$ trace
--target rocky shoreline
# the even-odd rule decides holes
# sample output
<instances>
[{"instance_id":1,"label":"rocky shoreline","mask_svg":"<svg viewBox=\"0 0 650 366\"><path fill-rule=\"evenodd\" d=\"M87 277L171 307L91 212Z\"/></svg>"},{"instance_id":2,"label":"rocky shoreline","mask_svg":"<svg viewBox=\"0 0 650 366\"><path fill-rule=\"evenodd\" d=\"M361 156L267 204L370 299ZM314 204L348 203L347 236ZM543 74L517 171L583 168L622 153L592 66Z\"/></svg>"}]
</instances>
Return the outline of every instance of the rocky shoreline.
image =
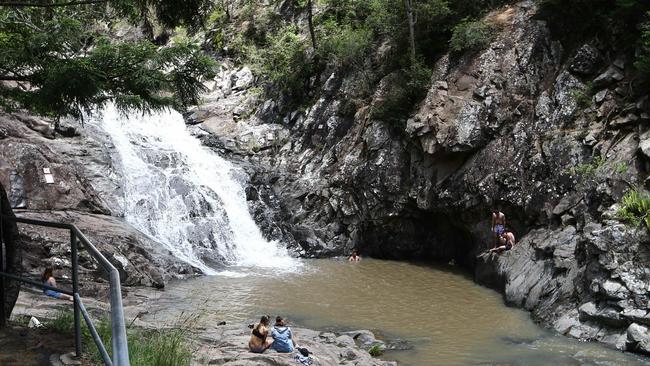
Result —
<instances>
[{"instance_id":1,"label":"rocky shoreline","mask_svg":"<svg viewBox=\"0 0 650 366\"><path fill-rule=\"evenodd\" d=\"M149 313L150 309L147 305L155 291L140 287L130 290L124 301L126 319L131 320L130 325L142 329L160 329L183 327L187 332L187 343L191 345L193 356L192 365L261 366L293 366L298 364L294 359L294 354L281 354L271 350L259 355L248 351L248 342L250 335L247 321L240 324L220 324L206 325L190 324L178 325L179 319L168 319L163 315L159 316ZM383 341L376 339L372 332L363 330L338 333L317 331L298 327L292 327L298 345L308 349L313 355L313 366L359 365L368 366L396 366L396 362L380 360L371 356L367 350L376 345L381 350L386 350L386 345ZM71 310L70 304L49 298L38 291L28 289L22 291L18 299L12 318L25 317L35 317L43 322L55 317L57 312L66 309ZM98 319L107 316L108 303L91 298L84 298L85 306ZM70 347L74 346L70 338ZM95 347L91 344L84 347Z\"/></svg>"}]
</instances>

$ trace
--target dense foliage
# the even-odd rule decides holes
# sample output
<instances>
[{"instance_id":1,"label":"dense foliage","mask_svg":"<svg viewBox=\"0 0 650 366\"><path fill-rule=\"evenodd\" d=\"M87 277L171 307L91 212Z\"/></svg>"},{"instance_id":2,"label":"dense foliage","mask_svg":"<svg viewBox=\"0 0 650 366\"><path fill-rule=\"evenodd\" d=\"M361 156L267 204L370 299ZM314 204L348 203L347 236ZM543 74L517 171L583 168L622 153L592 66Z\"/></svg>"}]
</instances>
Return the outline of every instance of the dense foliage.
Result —
<instances>
[{"instance_id":1,"label":"dense foliage","mask_svg":"<svg viewBox=\"0 0 650 366\"><path fill-rule=\"evenodd\" d=\"M145 111L173 107L179 109L198 102L199 93L204 89L200 78L212 75L213 62L197 47L185 42L164 47L157 46L149 36L136 40L118 40L110 34L113 27L135 25L148 32L155 21L166 27L187 26L193 29L203 24L202 20L209 12L209 0L176 1L139 1L113 0L108 2L96 1L64 6L53 2L36 2L31 7L22 2L12 6L0 5L0 105L6 109L25 108L39 114L56 117L69 115L78 118L111 100L121 110L134 109Z\"/></svg>"},{"instance_id":2,"label":"dense foliage","mask_svg":"<svg viewBox=\"0 0 650 366\"><path fill-rule=\"evenodd\" d=\"M492 32L488 24L483 21L477 20L473 21L469 19L465 19L453 28L453 33L450 42L450 47L452 51L459 52L470 50L484 48L491 38Z\"/></svg>"},{"instance_id":3,"label":"dense foliage","mask_svg":"<svg viewBox=\"0 0 650 366\"><path fill-rule=\"evenodd\" d=\"M380 80L389 75L394 75L391 89L382 104L377 106L372 113L378 118L400 120L424 94L430 77L430 67L438 57L449 49L450 38L455 49L475 49L485 46L489 40L488 28L476 19L490 9L503 4L503 0L313 0L273 1L270 6L244 0L244 10L240 9L237 22L247 25L245 29L233 32L229 38L219 29L212 37L217 47L226 47L240 56L243 62L251 64L275 86L270 91L276 92L290 101L292 107L310 101L310 81L327 67L332 66L350 71L356 71L365 75L357 91L357 98L369 98ZM230 1L222 0L212 16L215 28L226 29L232 12ZM376 59L378 49L382 49L381 59Z\"/></svg>"}]
</instances>

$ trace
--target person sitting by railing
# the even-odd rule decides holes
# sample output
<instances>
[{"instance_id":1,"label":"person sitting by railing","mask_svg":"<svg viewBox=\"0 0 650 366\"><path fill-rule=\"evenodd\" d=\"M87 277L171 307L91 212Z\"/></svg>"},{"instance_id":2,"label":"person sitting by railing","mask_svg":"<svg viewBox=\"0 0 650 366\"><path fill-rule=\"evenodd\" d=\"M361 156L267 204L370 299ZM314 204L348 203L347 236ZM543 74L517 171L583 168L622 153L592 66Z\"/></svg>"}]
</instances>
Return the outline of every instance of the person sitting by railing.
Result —
<instances>
[{"instance_id":1,"label":"person sitting by railing","mask_svg":"<svg viewBox=\"0 0 650 366\"><path fill-rule=\"evenodd\" d=\"M53 274L53 268L49 267L45 269L42 275L42 280L43 284L56 288L57 286L55 278ZM49 289L44 289L43 291L45 295L55 298L64 300L73 301L73 297L69 295L65 294Z\"/></svg>"}]
</instances>

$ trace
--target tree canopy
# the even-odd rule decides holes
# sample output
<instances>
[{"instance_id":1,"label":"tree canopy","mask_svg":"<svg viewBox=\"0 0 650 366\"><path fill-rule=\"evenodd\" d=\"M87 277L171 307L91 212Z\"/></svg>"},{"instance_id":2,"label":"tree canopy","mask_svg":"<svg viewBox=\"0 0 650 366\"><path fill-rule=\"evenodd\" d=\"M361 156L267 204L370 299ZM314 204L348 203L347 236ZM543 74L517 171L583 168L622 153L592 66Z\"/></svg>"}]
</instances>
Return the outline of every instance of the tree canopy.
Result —
<instances>
[{"instance_id":1,"label":"tree canopy","mask_svg":"<svg viewBox=\"0 0 650 366\"><path fill-rule=\"evenodd\" d=\"M79 118L111 100L121 110L134 109L142 111L156 110L170 107L178 109L197 103L203 88L202 79L212 76L214 62L197 47L187 42L164 46L156 45L146 31L154 23L167 27L185 26L190 30L199 29L210 12L210 0L180 0L164 1L142 0L90 0L68 1L31 0L34 2L0 2L0 106L6 109L24 108L38 114L55 117L68 116ZM144 28L144 35L135 39L118 39L110 34L112 28L118 25Z\"/></svg>"}]
</instances>

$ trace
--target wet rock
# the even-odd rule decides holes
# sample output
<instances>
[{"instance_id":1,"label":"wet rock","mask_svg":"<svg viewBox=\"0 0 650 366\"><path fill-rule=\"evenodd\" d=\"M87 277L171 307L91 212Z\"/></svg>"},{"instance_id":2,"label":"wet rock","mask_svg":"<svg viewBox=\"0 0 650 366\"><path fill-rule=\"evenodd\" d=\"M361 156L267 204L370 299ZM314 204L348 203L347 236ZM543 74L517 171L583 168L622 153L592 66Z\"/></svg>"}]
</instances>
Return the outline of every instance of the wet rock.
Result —
<instances>
[{"instance_id":1,"label":"wet rock","mask_svg":"<svg viewBox=\"0 0 650 366\"><path fill-rule=\"evenodd\" d=\"M626 309L621 312L621 316L628 319L633 322L644 325L650 325L650 311L646 309L641 309L629 308L631 309Z\"/></svg>"},{"instance_id":2,"label":"wet rock","mask_svg":"<svg viewBox=\"0 0 650 366\"><path fill-rule=\"evenodd\" d=\"M596 304L592 302L588 302L579 307L579 311L581 320L596 320L604 324L615 327L619 327L625 325L626 321L621 317L618 310L608 307L599 308Z\"/></svg>"},{"instance_id":3,"label":"wet rock","mask_svg":"<svg viewBox=\"0 0 650 366\"><path fill-rule=\"evenodd\" d=\"M616 299L625 299L629 297L630 293L622 284L616 281L611 280L607 279L601 286L602 291L605 296L609 298Z\"/></svg>"},{"instance_id":4,"label":"wet rock","mask_svg":"<svg viewBox=\"0 0 650 366\"><path fill-rule=\"evenodd\" d=\"M378 346L381 351L385 351L387 347L385 342L376 339L374 334L367 330L358 330L356 331L345 332L344 335L351 337L355 341L356 341L360 348L367 350L373 347Z\"/></svg>"},{"instance_id":5,"label":"wet rock","mask_svg":"<svg viewBox=\"0 0 650 366\"><path fill-rule=\"evenodd\" d=\"M638 352L642 352L648 354L650 353L650 332L647 327L643 326L633 323L628 327L627 332L627 350L632 351Z\"/></svg>"},{"instance_id":6,"label":"wet rock","mask_svg":"<svg viewBox=\"0 0 650 366\"><path fill-rule=\"evenodd\" d=\"M386 350L403 351L410 350L414 349L414 345L410 342L405 340L395 339L391 339L393 340L388 340L386 344Z\"/></svg>"},{"instance_id":7,"label":"wet rock","mask_svg":"<svg viewBox=\"0 0 650 366\"><path fill-rule=\"evenodd\" d=\"M624 79L624 75L618 68L614 66L610 66L601 74L596 77L593 81L593 86L598 89L604 88Z\"/></svg>"}]
</instances>

